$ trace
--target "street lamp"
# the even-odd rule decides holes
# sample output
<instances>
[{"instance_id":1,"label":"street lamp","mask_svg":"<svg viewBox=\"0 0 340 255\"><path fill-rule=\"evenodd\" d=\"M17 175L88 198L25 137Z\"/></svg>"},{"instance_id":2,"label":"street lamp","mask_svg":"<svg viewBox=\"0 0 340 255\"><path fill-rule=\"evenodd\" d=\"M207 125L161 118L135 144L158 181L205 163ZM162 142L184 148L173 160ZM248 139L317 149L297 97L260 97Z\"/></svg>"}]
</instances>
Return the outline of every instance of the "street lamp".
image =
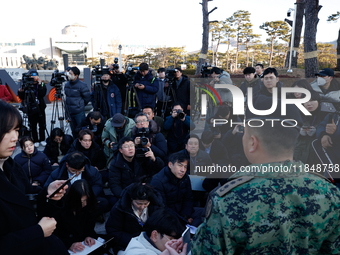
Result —
<instances>
[{"instance_id":1,"label":"street lamp","mask_svg":"<svg viewBox=\"0 0 340 255\"><path fill-rule=\"evenodd\" d=\"M294 71L291 68L292 57L293 53L293 49L294 41L295 31L296 19L296 15L297 3L293 3L295 4L295 8L294 9L290 8L287 12L287 16L289 17L292 11L294 11L293 26L292 25L291 42L290 52L289 63L289 67L287 71L287 73L291 73Z\"/></svg>"},{"instance_id":2,"label":"street lamp","mask_svg":"<svg viewBox=\"0 0 340 255\"><path fill-rule=\"evenodd\" d=\"M122 62L121 55L122 45L119 45L118 50L119 48L119 72L122 72Z\"/></svg>"}]
</instances>

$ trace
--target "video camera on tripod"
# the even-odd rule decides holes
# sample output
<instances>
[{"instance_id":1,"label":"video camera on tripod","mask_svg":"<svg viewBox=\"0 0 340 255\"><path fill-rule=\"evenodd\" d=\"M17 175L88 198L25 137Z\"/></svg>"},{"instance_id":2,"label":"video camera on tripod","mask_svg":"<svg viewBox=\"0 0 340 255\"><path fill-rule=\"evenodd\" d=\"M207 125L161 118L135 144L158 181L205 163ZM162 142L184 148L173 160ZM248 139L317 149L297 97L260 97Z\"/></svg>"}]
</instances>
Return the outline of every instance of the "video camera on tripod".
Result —
<instances>
[{"instance_id":1,"label":"video camera on tripod","mask_svg":"<svg viewBox=\"0 0 340 255\"><path fill-rule=\"evenodd\" d=\"M136 74L139 69L139 67L133 67L133 64L128 64L127 68L126 69L125 75L128 81L129 88L131 88L133 85L133 81Z\"/></svg>"},{"instance_id":2,"label":"video camera on tripod","mask_svg":"<svg viewBox=\"0 0 340 255\"><path fill-rule=\"evenodd\" d=\"M92 73L92 77L95 77L95 81L94 83L95 85L100 84L102 80L102 76L105 74L107 74L111 73L109 68L106 66L102 66L102 67L99 65L95 65L97 66L93 66L93 69L91 73Z\"/></svg>"},{"instance_id":3,"label":"video camera on tripod","mask_svg":"<svg viewBox=\"0 0 340 255\"><path fill-rule=\"evenodd\" d=\"M23 90L32 89L34 88L34 82L35 82L34 78L33 78L31 73L27 72L28 73L23 73L22 76L22 81L23 83L22 88Z\"/></svg>"},{"instance_id":4,"label":"video camera on tripod","mask_svg":"<svg viewBox=\"0 0 340 255\"><path fill-rule=\"evenodd\" d=\"M166 81L169 85L169 87L172 87L175 83L175 77L176 79L175 75L177 70L175 69L167 69L165 73L165 83Z\"/></svg>"},{"instance_id":5,"label":"video camera on tripod","mask_svg":"<svg viewBox=\"0 0 340 255\"><path fill-rule=\"evenodd\" d=\"M51 86L55 87L56 92L57 94L61 94L62 88L62 84L67 80L66 77L66 73L64 72L59 72L59 70L57 69L53 72L52 77L50 83Z\"/></svg>"}]
</instances>

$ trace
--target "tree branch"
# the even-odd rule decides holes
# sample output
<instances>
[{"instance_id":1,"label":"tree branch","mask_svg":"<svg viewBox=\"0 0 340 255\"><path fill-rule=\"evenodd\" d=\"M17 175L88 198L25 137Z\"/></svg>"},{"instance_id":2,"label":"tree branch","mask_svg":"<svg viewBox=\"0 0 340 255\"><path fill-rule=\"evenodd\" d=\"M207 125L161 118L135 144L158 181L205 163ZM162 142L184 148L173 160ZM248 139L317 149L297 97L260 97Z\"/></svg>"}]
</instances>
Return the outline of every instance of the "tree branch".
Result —
<instances>
[{"instance_id":1,"label":"tree branch","mask_svg":"<svg viewBox=\"0 0 340 255\"><path fill-rule=\"evenodd\" d=\"M213 12L213 11L217 9L217 7L214 7L209 13L208 11L208 15Z\"/></svg>"}]
</instances>

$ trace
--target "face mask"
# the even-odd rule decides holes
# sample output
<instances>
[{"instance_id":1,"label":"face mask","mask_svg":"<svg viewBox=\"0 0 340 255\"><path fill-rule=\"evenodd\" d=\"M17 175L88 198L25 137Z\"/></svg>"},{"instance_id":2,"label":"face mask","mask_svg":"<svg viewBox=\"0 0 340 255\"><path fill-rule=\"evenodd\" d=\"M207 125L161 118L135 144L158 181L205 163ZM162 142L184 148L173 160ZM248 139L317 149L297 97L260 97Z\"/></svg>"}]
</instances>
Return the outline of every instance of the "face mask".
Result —
<instances>
[{"instance_id":1,"label":"face mask","mask_svg":"<svg viewBox=\"0 0 340 255\"><path fill-rule=\"evenodd\" d=\"M326 84L327 83L325 79L321 77L319 77L318 76L317 81L318 86L322 86Z\"/></svg>"}]
</instances>

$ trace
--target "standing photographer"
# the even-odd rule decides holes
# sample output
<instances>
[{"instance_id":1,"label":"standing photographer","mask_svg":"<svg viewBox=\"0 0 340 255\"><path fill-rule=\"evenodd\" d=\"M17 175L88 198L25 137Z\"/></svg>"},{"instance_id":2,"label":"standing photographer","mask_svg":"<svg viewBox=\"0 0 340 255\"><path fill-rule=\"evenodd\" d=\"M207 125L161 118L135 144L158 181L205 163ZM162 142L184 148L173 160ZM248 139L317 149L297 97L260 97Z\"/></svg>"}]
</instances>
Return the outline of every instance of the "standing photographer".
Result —
<instances>
[{"instance_id":1,"label":"standing photographer","mask_svg":"<svg viewBox=\"0 0 340 255\"><path fill-rule=\"evenodd\" d=\"M128 81L126 77L123 73L119 71L118 59L116 57L115 59L115 63L110 65L111 80L113 81L113 82L118 88L120 92L122 100L122 106L123 106L125 105L125 102L127 86ZM124 114L124 110L123 107L122 108L121 113Z\"/></svg>"},{"instance_id":2,"label":"standing photographer","mask_svg":"<svg viewBox=\"0 0 340 255\"><path fill-rule=\"evenodd\" d=\"M142 109L147 105L151 106L151 107L155 108L156 100L156 94L159 88L158 79L152 75L152 74L147 63L141 63L139 66L139 70L136 74L134 78L134 87L136 88L137 92L136 98L137 97L138 97L141 109Z\"/></svg>"},{"instance_id":3,"label":"standing photographer","mask_svg":"<svg viewBox=\"0 0 340 255\"><path fill-rule=\"evenodd\" d=\"M94 111L99 111L104 116L106 120L110 118L117 113L121 113L122 105L122 100L120 92L117 86L113 82L110 78L110 73L109 69L104 69L103 67L102 71L102 75L100 84L96 84L92 93L91 94L91 100L93 107Z\"/></svg>"},{"instance_id":4,"label":"standing photographer","mask_svg":"<svg viewBox=\"0 0 340 255\"><path fill-rule=\"evenodd\" d=\"M188 76L182 74L182 71L180 67L176 67L175 80L175 88L176 100L183 104L184 108L184 112L188 115L190 115L190 111L191 107L190 105L190 101L194 101L194 90L193 86L191 86Z\"/></svg>"},{"instance_id":5,"label":"standing photographer","mask_svg":"<svg viewBox=\"0 0 340 255\"><path fill-rule=\"evenodd\" d=\"M66 106L68 109L71 119L71 127L74 137L78 137L75 131L76 127L80 124L82 119L85 115L85 107L90 100L91 95L88 86L83 82L79 80L80 70L76 67L71 67L68 74L69 81L65 85L64 89L66 97Z\"/></svg>"},{"instance_id":6,"label":"standing photographer","mask_svg":"<svg viewBox=\"0 0 340 255\"><path fill-rule=\"evenodd\" d=\"M22 110L27 112L30 129L32 133L32 137L35 143L35 146L38 147L40 141L42 146L46 145L45 139L46 119L45 111L46 105L44 98L47 92L46 86L39 77L36 69L30 69L28 73L23 75L27 78L23 78L23 86L18 91L18 96L23 102L23 104L27 106ZM39 137L38 139L37 125L39 122Z\"/></svg>"}]
</instances>

